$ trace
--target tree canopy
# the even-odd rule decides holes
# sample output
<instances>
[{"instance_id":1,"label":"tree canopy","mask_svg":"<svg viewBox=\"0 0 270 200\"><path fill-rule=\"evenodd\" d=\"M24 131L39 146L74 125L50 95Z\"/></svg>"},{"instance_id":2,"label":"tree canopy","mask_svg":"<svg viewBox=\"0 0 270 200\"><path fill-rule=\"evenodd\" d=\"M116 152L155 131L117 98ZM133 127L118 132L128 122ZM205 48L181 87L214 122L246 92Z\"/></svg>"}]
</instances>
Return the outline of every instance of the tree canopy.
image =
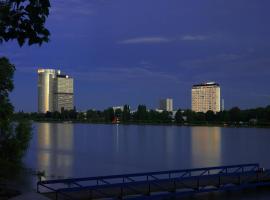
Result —
<instances>
[{"instance_id":1,"label":"tree canopy","mask_svg":"<svg viewBox=\"0 0 270 200\"><path fill-rule=\"evenodd\" d=\"M13 76L15 69L14 65L10 64L8 59L6 58L0 58L0 138L2 135L2 138L4 133L8 128L9 122L11 119L13 112L13 107L9 100L9 94L13 89Z\"/></svg>"},{"instance_id":2,"label":"tree canopy","mask_svg":"<svg viewBox=\"0 0 270 200\"><path fill-rule=\"evenodd\" d=\"M13 77L15 70L15 66L11 64L7 58L3 57L0 60L0 164L1 168L0 173L0 178L14 176L14 169L17 169L17 165L21 160L28 147L32 134L32 126L30 122L24 119L19 120L15 123L12 121L14 117L13 112L14 109L9 99L9 93L14 89L13 81ZM46 28L45 25L46 20L49 14L50 2L49 0L0 0L0 44L12 40L16 40L21 47L26 43L29 45L38 44L40 45L44 42L48 42L50 33Z\"/></svg>"},{"instance_id":3,"label":"tree canopy","mask_svg":"<svg viewBox=\"0 0 270 200\"><path fill-rule=\"evenodd\" d=\"M20 46L24 45L26 41L28 41L28 45L37 44L41 45L44 42L48 42L50 33L45 27L45 23L47 18L49 14L50 2L49 0L0 0L0 42L12 40L16 39Z\"/></svg>"},{"instance_id":4,"label":"tree canopy","mask_svg":"<svg viewBox=\"0 0 270 200\"><path fill-rule=\"evenodd\" d=\"M258 108L252 109L242 110L236 107L229 110L225 110L221 112L216 113L209 111L205 113L199 112L197 113L189 109L179 109L175 112L171 112L163 111L162 112L151 109L147 109L146 105L139 105L137 111L130 111L130 106L125 105L123 110L119 109L113 110L113 108L108 108L104 110L95 110L91 109L86 112L78 112L75 110L65 111L60 113L58 112L49 113L51 112L43 113L25 113L21 111L15 114L14 116L16 120L25 119L29 119L37 121L75 121L79 122L102 123L112 123L115 118L119 119L120 123L143 123L166 124L189 125L217 125L248 126L270 126L270 106L263 108Z\"/></svg>"},{"instance_id":5,"label":"tree canopy","mask_svg":"<svg viewBox=\"0 0 270 200\"><path fill-rule=\"evenodd\" d=\"M29 144L31 136L31 125L28 121L24 120L20 120L16 125L12 123L13 117L13 107L9 99L9 94L13 89L13 76L15 71L15 67L11 64L7 58L0 58L0 161L16 162L20 160L24 154Z\"/></svg>"}]
</instances>

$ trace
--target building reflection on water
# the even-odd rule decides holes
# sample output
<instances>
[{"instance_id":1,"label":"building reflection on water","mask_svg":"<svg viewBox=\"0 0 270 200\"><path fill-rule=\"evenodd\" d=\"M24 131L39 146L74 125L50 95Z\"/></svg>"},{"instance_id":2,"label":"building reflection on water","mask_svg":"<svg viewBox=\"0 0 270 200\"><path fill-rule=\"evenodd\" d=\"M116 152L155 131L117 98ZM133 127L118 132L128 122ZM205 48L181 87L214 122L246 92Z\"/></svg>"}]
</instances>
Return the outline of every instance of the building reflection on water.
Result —
<instances>
[{"instance_id":1,"label":"building reflection on water","mask_svg":"<svg viewBox=\"0 0 270 200\"><path fill-rule=\"evenodd\" d=\"M219 127L192 127L191 130L191 151L192 165L195 166L201 167L212 166L218 166L222 164L221 155L221 128Z\"/></svg>"},{"instance_id":2,"label":"building reflection on water","mask_svg":"<svg viewBox=\"0 0 270 200\"><path fill-rule=\"evenodd\" d=\"M42 171L44 170L46 175L49 178L67 177L72 174L73 158L73 150L74 146L73 141L74 135L74 128L72 123L62 124L64 123L37 123L37 135L38 139L37 148L37 168Z\"/></svg>"}]
</instances>

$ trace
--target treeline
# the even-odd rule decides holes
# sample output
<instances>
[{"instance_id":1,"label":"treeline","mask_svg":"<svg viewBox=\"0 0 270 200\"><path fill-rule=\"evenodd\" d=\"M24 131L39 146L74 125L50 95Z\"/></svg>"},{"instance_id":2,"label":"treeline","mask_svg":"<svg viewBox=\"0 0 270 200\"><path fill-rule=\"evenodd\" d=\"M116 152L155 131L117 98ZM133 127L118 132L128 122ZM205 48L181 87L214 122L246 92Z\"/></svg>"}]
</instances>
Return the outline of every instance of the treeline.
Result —
<instances>
[{"instance_id":1,"label":"treeline","mask_svg":"<svg viewBox=\"0 0 270 200\"><path fill-rule=\"evenodd\" d=\"M68 111L59 112L35 113L29 113L19 112L14 115L15 120L22 119L30 119L36 121L74 121L96 123L112 123L117 119L121 123L160 123L185 125L192 124L212 124L245 125L261 125L270 126L270 106L263 108L241 110L237 107L232 108L232 109L216 113L209 111L206 113L197 113L190 110L189 109L185 110L179 109L175 112L166 112L168 111L159 112L155 110L150 110L144 105L139 105L136 111L132 112L129 106L125 105L123 109L117 109L109 108L102 111L96 110L91 109L85 112L77 112L76 109Z\"/></svg>"}]
</instances>

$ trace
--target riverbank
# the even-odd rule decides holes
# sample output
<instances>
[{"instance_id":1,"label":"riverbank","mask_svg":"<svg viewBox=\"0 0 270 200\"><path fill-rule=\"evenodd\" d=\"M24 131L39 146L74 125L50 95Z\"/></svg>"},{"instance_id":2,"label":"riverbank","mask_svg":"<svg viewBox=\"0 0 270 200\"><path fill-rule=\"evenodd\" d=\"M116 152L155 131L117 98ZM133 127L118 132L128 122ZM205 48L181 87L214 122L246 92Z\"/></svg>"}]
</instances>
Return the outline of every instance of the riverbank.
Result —
<instances>
[{"instance_id":1,"label":"riverbank","mask_svg":"<svg viewBox=\"0 0 270 200\"><path fill-rule=\"evenodd\" d=\"M12 199L10 198L16 197L22 194L21 193L21 192L17 190L12 188L7 188L5 185L4 187L1 183L0 190L0 199L3 200Z\"/></svg>"},{"instance_id":2,"label":"riverbank","mask_svg":"<svg viewBox=\"0 0 270 200\"><path fill-rule=\"evenodd\" d=\"M0 164L1 168L0 173L0 199L10 199L21 195L28 192L32 192L33 190L31 183L32 183L33 178L36 179L37 175L36 176L37 172L29 168L22 163L9 162L4 160L0 160Z\"/></svg>"}]
</instances>

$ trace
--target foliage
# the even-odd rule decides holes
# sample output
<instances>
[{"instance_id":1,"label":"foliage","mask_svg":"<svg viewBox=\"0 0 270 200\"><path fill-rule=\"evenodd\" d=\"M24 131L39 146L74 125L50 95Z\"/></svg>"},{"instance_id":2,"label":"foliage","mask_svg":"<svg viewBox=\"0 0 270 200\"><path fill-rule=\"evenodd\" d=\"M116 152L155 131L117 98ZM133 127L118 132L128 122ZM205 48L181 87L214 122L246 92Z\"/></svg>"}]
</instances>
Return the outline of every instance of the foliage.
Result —
<instances>
[{"instance_id":1,"label":"foliage","mask_svg":"<svg viewBox=\"0 0 270 200\"><path fill-rule=\"evenodd\" d=\"M15 67L11 64L7 58L0 58L0 162L1 168L0 173L0 177L10 177L11 174L14 175L15 169L19 169L18 163L20 163L21 159L28 147L31 137L31 123L24 118L25 114L21 115L21 120L17 123L12 122L13 112L13 107L9 99L9 94L13 89L13 75L15 71ZM49 10L50 4L49 0L0 0L0 43L16 39L20 46L21 46L28 42L28 45L37 44L41 45L44 42L48 42L50 33L45 27L45 22L49 14Z\"/></svg>"},{"instance_id":2,"label":"foliage","mask_svg":"<svg viewBox=\"0 0 270 200\"><path fill-rule=\"evenodd\" d=\"M9 162L20 162L20 161L27 149L29 144L29 142L31 139L31 131L32 129L31 124L29 121L23 120L25 121L20 121L16 126L14 131L13 127L10 129L9 134L6 135L5 139L1 141L1 145L0 158Z\"/></svg>"},{"instance_id":3,"label":"foliage","mask_svg":"<svg viewBox=\"0 0 270 200\"><path fill-rule=\"evenodd\" d=\"M0 42L16 39L21 47L27 40L29 45L36 44L40 45L44 42L48 42L50 33L45 27L45 23L47 18L49 14L50 2L49 0L0 0Z\"/></svg>"},{"instance_id":4,"label":"foliage","mask_svg":"<svg viewBox=\"0 0 270 200\"><path fill-rule=\"evenodd\" d=\"M13 107L9 100L9 94L13 89L13 75L16 68L11 64L7 58L0 58L0 160L3 162L19 162L26 150L29 144L31 137L31 124L27 121L24 120L19 122L16 124L12 122L13 112Z\"/></svg>"},{"instance_id":5,"label":"foliage","mask_svg":"<svg viewBox=\"0 0 270 200\"><path fill-rule=\"evenodd\" d=\"M10 122L12 115L13 111L13 107L9 100L9 92L11 92L12 91L14 87L13 82L13 76L15 69L15 67L11 64L10 64L8 59L6 58L0 58L0 141L6 135L7 135L10 130Z\"/></svg>"},{"instance_id":6,"label":"foliage","mask_svg":"<svg viewBox=\"0 0 270 200\"><path fill-rule=\"evenodd\" d=\"M165 111L161 112L153 110L148 110L145 105L139 105L136 112L131 112L129 106L125 105L123 110L118 109L114 111L111 107L102 111L94 110L91 109L84 113L82 112L77 112L74 115L74 110L69 111L65 111L65 114L56 112L43 114L41 113L29 113L19 112L14 115L16 120L29 119L40 121L45 120L59 121L68 120L83 122L102 123L111 123L116 116L119 119L121 123L139 123L172 124L172 123L180 125L189 124L207 125L211 124L216 125L222 125L226 124L231 125L246 125L255 126L253 125L262 126L270 126L270 106L263 108L249 109L245 110L241 110L235 107L229 110L216 113L209 111L206 113L199 112L199 113L194 112L188 109L184 110L179 109L174 113Z\"/></svg>"},{"instance_id":7,"label":"foliage","mask_svg":"<svg viewBox=\"0 0 270 200\"><path fill-rule=\"evenodd\" d=\"M123 111L122 115L122 119L120 119L124 122L129 122L131 119L130 107L127 105L125 105Z\"/></svg>"},{"instance_id":8,"label":"foliage","mask_svg":"<svg viewBox=\"0 0 270 200\"><path fill-rule=\"evenodd\" d=\"M97 111L93 110L89 109L91 110L88 110L86 114L86 118L92 122L97 122L101 120L102 116L100 116L100 115Z\"/></svg>"},{"instance_id":9,"label":"foliage","mask_svg":"<svg viewBox=\"0 0 270 200\"><path fill-rule=\"evenodd\" d=\"M115 116L115 114L113 108L109 108L105 110L104 111L104 116L105 122L112 122Z\"/></svg>"},{"instance_id":10,"label":"foliage","mask_svg":"<svg viewBox=\"0 0 270 200\"><path fill-rule=\"evenodd\" d=\"M8 179L12 179L17 177L20 173L19 174L20 170L20 165L18 163L10 162L6 160L2 159L0 159L0 164L1 168L0 173L0 183L3 180Z\"/></svg>"},{"instance_id":11,"label":"foliage","mask_svg":"<svg viewBox=\"0 0 270 200\"><path fill-rule=\"evenodd\" d=\"M134 120L138 122L143 122L148 120L148 114L147 109L145 105L138 105L137 111L134 116Z\"/></svg>"},{"instance_id":12,"label":"foliage","mask_svg":"<svg viewBox=\"0 0 270 200\"><path fill-rule=\"evenodd\" d=\"M232 108L229 112L230 120L231 121L238 122L242 120L241 117L241 110L237 107Z\"/></svg>"},{"instance_id":13,"label":"foliage","mask_svg":"<svg viewBox=\"0 0 270 200\"><path fill-rule=\"evenodd\" d=\"M178 124L182 124L184 122L182 110L180 109L178 109L175 115L175 122Z\"/></svg>"}]
</instances>

